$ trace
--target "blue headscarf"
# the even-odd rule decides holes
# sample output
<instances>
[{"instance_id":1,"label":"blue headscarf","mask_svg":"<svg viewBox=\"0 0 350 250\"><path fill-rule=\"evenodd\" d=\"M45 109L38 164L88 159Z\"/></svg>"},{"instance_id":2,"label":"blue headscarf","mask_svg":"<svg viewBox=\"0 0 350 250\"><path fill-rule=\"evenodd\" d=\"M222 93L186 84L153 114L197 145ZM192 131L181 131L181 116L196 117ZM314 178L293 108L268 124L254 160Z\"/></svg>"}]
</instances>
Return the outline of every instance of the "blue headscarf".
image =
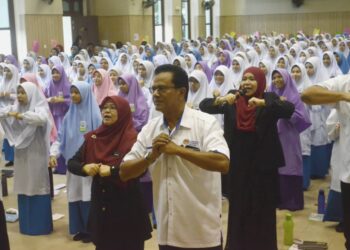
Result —
<instances>
[{"instance_id":1,"label":"blue headscarf","mask_svg":"<svg viewBox=\"0 0 350 250\"><path fill-rule=\"evenodd\" d=\"M78 105L71 102L69 109L64 117L58 136L61 143L60 146L60 151L66 160L66 163L76 153L84 141L84 134L93 130L97 129L101 124L102 120L100 110L95 97L92 92L91 86L87 83L82 81L77 81L71 85L75 87L80 91L81 101Z\"/></svg>"},{"instance_id":2,"label":"blue headscarf","mask_svg":"<svg viewBox=\"0 0 350 250\"><path fill-rule=\"evenodd\" d=\"M155 56L155 52L154 52L153 48L147 46L146 48L145 46L145 53L148 49L151 53L151 55L149 56L146 55L146 52L145 54L142 59L142 60L149 61L153 63L153 57Z\"/></svg>"},{"instance_id":3,"label":"blue headscarf","mask_svg":"<svg viewBox=\"0 0 350 250\"><path fill-rule=\"evenodd\" d=\"M338 52L334 52L334 54L336 54L340 57L340 61L339 61L338 65L340 68L343 74L348 74L349 72L350 67L348 62L344 55L342 54L344 53Z\"/></svg>"}]
</instances>

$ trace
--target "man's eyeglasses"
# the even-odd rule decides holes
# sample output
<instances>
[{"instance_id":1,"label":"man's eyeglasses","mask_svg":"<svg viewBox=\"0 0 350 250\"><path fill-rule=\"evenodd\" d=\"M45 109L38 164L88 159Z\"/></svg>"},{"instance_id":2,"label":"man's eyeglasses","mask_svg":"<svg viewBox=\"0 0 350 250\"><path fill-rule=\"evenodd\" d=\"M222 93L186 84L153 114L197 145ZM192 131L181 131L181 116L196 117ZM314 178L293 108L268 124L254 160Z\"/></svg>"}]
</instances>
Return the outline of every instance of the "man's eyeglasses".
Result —
<instances>
[{"instance_id":1,"label":"man's eyeglasses","mask_svg":"<svg viewBox=\"0 0 350 250\"><path fill-rule=\"evenodd\" d=\"M153 86L149 88L149 90L152 94L156 92L157 90L158 92L158 93L162 94L166 92L169 89L176 89L176 87L170 86L172 87L164 86Z\"/></svg>"}]
</instances>

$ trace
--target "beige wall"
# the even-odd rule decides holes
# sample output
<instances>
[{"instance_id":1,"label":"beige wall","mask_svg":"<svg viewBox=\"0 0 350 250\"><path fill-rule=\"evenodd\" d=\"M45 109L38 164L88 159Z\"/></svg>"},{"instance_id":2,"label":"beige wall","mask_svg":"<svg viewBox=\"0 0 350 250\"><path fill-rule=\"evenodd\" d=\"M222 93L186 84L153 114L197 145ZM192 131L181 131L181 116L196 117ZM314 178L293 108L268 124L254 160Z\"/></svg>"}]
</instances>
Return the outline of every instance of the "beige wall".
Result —
<instances>
[{"instance_id":1,"label":"beige wall","mask_svg":"<svg viewBox=\"0 0 350 250\"><path fill-rule=\"evenodd\" d=\"M21 25L17 20L24 20L23 25L23 32L25 32L25 35L21 35L23 41L19 43L26 43L26 50L31 50L34 41L36 40L40 42L39 54L47 56L49 53L53 41L55 41L60 44L63 44L63 36L62 13L63 15L62 1L58 0L53 1L50 5L45 2L41 0L26 0L24 1L17 1L17 3L21 5L22 10L16 18L16 25ZM21 60L25 55L26 51L22 51L19 48L19 56ZM16 3L15 8L19 7Z\"/></svg>"},{"instance_id":2,"label":"beige wall","mask_svg":"<svg viewBox=\"0 0 350 250\"><path fill-rule=\"evenodd\" d=\"M123 0L96 0L91 2L91 14L98 17L99 37L99 41L108 40L109 43L119 41L119 40L124 42L129 41L136 44L140 44L142 39L148 35L150 42L153 42L152 8L142 8L142 0L131 0L127 1ZM139 40L135 41L135 34L138 34Z\"/></svg>"},{"instance_id":3,"label":"beige wall","mask_svg":"<svg viewBox=\"0 0 350 250\"><path fill-rule=\"evenodd\" d=\"M41 0L26 0L22 3L25 4L25 12L26 14L35 15L47 15L51 14L55 15L62 15L63 11L62 2L61 0L54 0L51 5Z\"/></svg>"},{"instance_id":4,"label":"beige wall","mask_svg":"<svg viewBox=\"0 0 350 250\"><path fill-rule=\"evenodd\" d=\"M307 34L312 34L315 27L319 28L323 31L334 33L338 33L343 31L345 27L350 27L350 12L329 12L325 13L308 13L294 14L256 15L234 16L221 16L221 34L228 33L234 31L239 34L245 34L257 31L264 32L268 32L274 31L284 33L295 33L300 30L302 30Z\"/></svg>"},{"instance_id":5,"label":"beige wall","mask_svg":"<svg viewBox=\"0 0 350 250\"><path fill-rule=\"evenodd\" d=\"M31 50L33 42L36 40L40 42L40 47L39 54L48 56L53 42L56 42L63 45L63 32L62 15L25 15L27 46L28 50Z\"/></svg>"},{"instance_id":6,"label":"beige wall","mask_svg":"<svg viewBox=\"0 0 350 250\"><path fill-rule=\"evenodd\" d=\"M221 16L246 15L253 15L276 14L287 14L308 13L329 12L346 11L350 11L350 4L349 0L305 0L303 5L298 8L293 7L291 0L225 0L221 0Z\"/></svg>"},{"instance_id":7,"label":"beige wall","mask_svg":"<svg viewBox=\"0 0 350 250\"><path fill-rule=\"evenodd\" d=\"M269 32L273 31L287 33L294 33L302 29L306 33L311 34L316 27L324 31L334 33L343 32L344 28L350 27L350 4L349 0L338 0L334 1L324 0L312 0L304 1L304 5L299 8L294 8L290 0L238 0L234 1L228 0L221 0L220 31L221 35L228 32L235 31L236 33L245 34L257 31L265 32Z\"/></svg>"}]
</instances>

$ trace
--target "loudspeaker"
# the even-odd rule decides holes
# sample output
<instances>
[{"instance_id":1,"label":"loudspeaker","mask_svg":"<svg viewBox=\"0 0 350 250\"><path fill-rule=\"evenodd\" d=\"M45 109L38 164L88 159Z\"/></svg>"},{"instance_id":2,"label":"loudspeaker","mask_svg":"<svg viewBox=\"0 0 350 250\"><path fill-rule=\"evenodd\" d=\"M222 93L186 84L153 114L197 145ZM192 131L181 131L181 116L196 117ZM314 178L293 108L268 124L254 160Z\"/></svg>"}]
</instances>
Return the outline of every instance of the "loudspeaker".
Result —
<instances>
[{"instance_id":1,"label":"loudspeaker","mask_svg":"<svg viewBox=\"0 0 350 250\"><path fill-rule=\"evenodd\" d=\"M304 0L292 0L293 5L296 7L300 7L304 2Z\"/></svg>"}]
</instances>

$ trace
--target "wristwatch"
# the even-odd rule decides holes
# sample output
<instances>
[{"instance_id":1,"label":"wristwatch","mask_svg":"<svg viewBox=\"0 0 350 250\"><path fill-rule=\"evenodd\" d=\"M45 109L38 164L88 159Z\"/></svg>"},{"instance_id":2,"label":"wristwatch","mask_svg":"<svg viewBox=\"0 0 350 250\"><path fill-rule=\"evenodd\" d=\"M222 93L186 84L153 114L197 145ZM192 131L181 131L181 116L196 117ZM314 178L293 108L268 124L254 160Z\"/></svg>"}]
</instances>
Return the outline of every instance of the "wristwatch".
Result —
<instances>
[{"instance_id":1,"label":"wristwatch","mask_svg":"<svg viewBox=\"0 0 350 250\"><path fill-rule=\"evenodd\" d=\"M152 159L151 156L151 152L149 152L144 159L146 160L148 164L151 164L155 162L155 159Z\"/></svg>"}]
</instances>

